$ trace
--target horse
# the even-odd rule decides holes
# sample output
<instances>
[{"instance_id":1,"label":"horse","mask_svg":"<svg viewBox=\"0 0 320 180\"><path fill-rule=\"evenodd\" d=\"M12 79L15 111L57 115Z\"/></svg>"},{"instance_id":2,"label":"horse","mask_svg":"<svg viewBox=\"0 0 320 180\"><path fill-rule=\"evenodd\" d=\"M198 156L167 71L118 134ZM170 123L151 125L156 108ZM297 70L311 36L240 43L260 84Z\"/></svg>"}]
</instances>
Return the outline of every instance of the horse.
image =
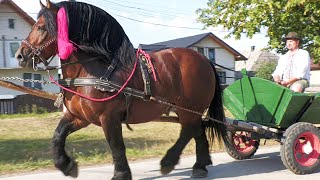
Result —
<instances>
[{"instance_id":1,"label":"horse","mask_svg":"<svg viewBox=\"0 0 320 180\"><path fill-rule=\"evenodd\" d=\"M205 56L189 48L172 48L145 54L144 57L149 56L149 61L153 68L145 74L141 70L142 61L138 61L137 53L121 25L110 15L103 10L93 5L81 2L73 2L69 1L54 3L47 0L45 5L40 1L41 9L38 14L38 18L27 38L23 40L16 54L16 58L22 67L34 67L42 63L49 69L50 59L58 54L60 59L63 80L77 81L83 79L95 79L101 80L105 77L107 84L113 82L123 85L114 91L88 84L81 86L71 84L67 87L62 85L63 101L66 110L56 128L52 139L54 164L65 176L78 177L78 166L76 161L66 153L65 148L66 139L68 135L91 124L102 127L106 140L110 147L114 165L113 180L131 180L132 175L126 155L126 150L122 133L122 124L137 124L153 121L161 121L161 116L174 107L178 118L168 121L181 123L181 128L179 137L175 144L166 152L160 163L161 174L169 174L178 163L184 148L193 137L196 145L196 161L192 168L191 176L195 178L206 177L208 173L207 166L212 164L210 152L214 139L218 139L226 133L222 100L222 91L215 68ZM125 93L121 91L123 87L144 92L145 96L141 97L132 96L128 98L129 91ZM203 121L201 114L193 112L203 112L207 110L208 117L213 118L217 121ZM146 86L143 79L146 74L149 75L149 94L144 91ZM159 97L167 103L159 103L163 101L154 101L151 97ZM68 45L60 47L59 41Z\"/></svg>"}]
</instances>

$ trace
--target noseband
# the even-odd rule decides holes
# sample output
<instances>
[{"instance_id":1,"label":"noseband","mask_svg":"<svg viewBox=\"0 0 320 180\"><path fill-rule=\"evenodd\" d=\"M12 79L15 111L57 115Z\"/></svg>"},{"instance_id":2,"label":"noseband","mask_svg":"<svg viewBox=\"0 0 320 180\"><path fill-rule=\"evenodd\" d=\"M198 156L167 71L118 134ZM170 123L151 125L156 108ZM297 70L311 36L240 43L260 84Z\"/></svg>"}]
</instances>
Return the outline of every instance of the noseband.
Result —
<instances>
[{"instance_id":1,"label":"noseband","mask_svg":"<svg viewBox=\"0 0 320 180\"><path fill-rule=\"evenodd\" d=\"M55 42L56 41L56 37L53 38L38 48L34 47L29 41L25 39L26 40L22 40L22 43L26 44L30 49L31 47L32 52L31 52L33 63L33 67L36 71L37 68L35 62L35 60L36 58L40 59L45 66L48 66L51 61L51 59L48 63L46 60L42 59L40 55L43 50L48 46Z\"/></svg>"}]
</instances>

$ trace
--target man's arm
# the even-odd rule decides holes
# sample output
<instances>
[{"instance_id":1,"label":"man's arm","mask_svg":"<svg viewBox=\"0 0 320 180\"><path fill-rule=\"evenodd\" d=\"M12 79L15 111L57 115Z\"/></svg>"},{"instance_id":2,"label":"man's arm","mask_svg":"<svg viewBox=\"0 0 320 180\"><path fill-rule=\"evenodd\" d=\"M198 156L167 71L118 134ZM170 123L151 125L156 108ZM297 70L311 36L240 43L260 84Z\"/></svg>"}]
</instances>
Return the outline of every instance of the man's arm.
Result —
<instances>
[{"instance_id":1,"label":"man's arm","mask_svg":"<svg viewBox=\"0 0 320 180\"><path fill-rule=\"evenodd\" d=\"M297 78L293 77L295 78L292 78L286 81L280 81L280 83L282 86L286 86L287 88L288 85L293 83L301 79Z\"/></svg>"},{"instance_id":2,"label":"man's arm","mask_svg":"<svg viewBox=\"0 0 320 180\"><path fill-rule=\"evenodd\" d=\"M283 62L283 56L281 56L278 61L278 63L275 70L272 75L274 82L278 83L279 85L282 78L281 76L282 76L283 71L284 67L282 66L284 66L282 60Z\"/></svg>"}]
</instances>

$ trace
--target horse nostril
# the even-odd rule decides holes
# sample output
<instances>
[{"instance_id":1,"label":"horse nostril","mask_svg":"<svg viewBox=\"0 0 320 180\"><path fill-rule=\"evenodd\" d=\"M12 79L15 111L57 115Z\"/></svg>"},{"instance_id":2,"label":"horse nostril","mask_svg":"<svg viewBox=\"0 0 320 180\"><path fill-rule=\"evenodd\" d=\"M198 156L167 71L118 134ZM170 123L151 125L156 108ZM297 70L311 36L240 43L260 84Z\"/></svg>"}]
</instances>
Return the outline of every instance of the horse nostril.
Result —
<instances>
[{"instance_id":1,"label":"horse nostril","mask_svg":"<svg viewBox=\"0 0 320 180\"><path fill-rule=\"evenodd\" d=\"M16 58L18 61L23 61L24 60L22 55L20 54L18 54L17 53Z\"/></svg>"}]
</instances>

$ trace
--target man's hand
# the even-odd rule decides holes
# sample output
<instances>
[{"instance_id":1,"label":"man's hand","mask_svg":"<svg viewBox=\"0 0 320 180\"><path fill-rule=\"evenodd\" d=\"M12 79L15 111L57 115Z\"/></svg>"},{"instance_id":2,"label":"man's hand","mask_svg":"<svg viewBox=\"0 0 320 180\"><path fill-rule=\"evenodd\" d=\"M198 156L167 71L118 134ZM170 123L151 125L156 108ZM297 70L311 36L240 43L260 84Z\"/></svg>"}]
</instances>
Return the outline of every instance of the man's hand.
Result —
<instances>
[{"instance_id":1,"label":"man's hand","mask_svg":"<svg viewBox=\"0 0 320 180\"><path fill-rule=\"evenodd\" d=\"M284 85L286 88L289 83L286 81L280 81L280 83L283 87Z\"/></svg>"},{"instance_id":2,"label":"man's hand","mask_svg":"<svg viewBox=\"0 0 320 180\"><path fill-rule=\"evenodd\" d=\"M274 81L275 82L279 84L281 83L280 77L277 75L273 77Z\"/></svg>"}]
</instances>

